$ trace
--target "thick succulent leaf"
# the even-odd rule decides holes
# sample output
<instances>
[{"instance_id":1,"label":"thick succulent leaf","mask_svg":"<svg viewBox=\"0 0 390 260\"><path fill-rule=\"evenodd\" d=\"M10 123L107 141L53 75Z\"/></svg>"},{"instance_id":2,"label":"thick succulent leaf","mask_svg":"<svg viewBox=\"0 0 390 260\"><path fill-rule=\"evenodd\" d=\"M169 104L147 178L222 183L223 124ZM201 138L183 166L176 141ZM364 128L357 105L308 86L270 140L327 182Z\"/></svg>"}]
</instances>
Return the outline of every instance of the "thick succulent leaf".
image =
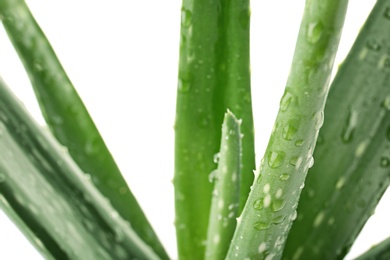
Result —
<instances>
[{"instance_id":1,"label":"thick succulent leaf","mask_svg":"<svg viewBox=\"0 0 390 260\"><path fill-rule=\"evenodd\" d=\"M390 92L389 84L390 62L389 50L390 46L390 0L379 0L376 4L345 61L340 68L332 84L325 109L325 124L321 130L314 156L316 163L310 171L301 198L298 210L298 217L293 226L289 235L284 255L284 259L342 259L346 254L363 226L374 210L380 198L389 185L390 177Z\"/></svg>"},{"instance_id":2,"label":"thick succulent leaf","mask_svg":"<svg viewBox=\"0 0 390 260\"><path fill-rule=\"evenodd\" d=\"M240 203L242 207L248 195L250 186L253 182L254 157L253 124L251 104L249 58L249 2L245 0L224 1L218 0L183 0L182 13L179 75L175 129L175 175L174 180L175 190L176 224L179 258L186 259L202 259L205 254L205 247L213 185L209 181L209 175L215 168L212 157L219 151L221 135L220 128L226 109L230 109L237 117L243 119L242 130L244 137L242 143L242 165Z\"/></svg>"},{"instance_id":3,"label":"thick succulent leaf","mask_svg":"<svg viewBox=\"0 0 390 260\"><path fill-rule=\"evenodd\" d=\"M285 241L292 222L295 218L298 201L308 169L314 164L312 155L317 138L319 130L323 122L323 109L328 90L329 81L345 15L348 1L344 0L335 0L321 1L310 0L306 2L305 10L301 24L290 74L271 137L256 180L242 214L239 219L235 234L226 259L277 259L281 257Z\"/></svg>"},{"instance_id":4,"label":"thick succulent leaf","mask_svg":"<svg viewBox=\"0 0 390 260\"><path fill-rule=\"evenodd\" d=\"M58 60L50 44L31 14L24 0L6 0L0 2L0 13L3 24L28 73L45 119L51 130L60 143L68 148L71 155L83 171L91 175L94 183L98 188L110 201L119 214L131 223L138 234L149 244L154 247L161 257L168 259L167 255L128 186L84 105Z\"/></svg>"},{"instance_id":5,"label":"thick succulent leaf","mask_svg":"<svg viewBox=\"0 0 390 260\"><path fill-rule=\"evenodd\" d=\"M60 146L49 134L37 126L21 105L0 79L0 205L45 257L59 259L159 259L152 249L137 235L133 229L117 212L107 200L92 184L90 177L84 175L71 159L65 148Z\"/></svg>"},{"instance_id":6,"label":"thick succulent leaf","mask_svg":"<svg viewBox=\"0 0 390 260\"><path fill-rule=\"evenodd\" d=\"M242 145L242 135L240 129L241 121L237 120L235 116L229 111L225 115L222 127L222 135L220 152L217 157L218 163L218 167L210 177L215 180L209 223L207 240L206 245L206 254L205 259L210 260L215 260L224 259L227 253L236 225L236 219L238 216L240 192L240 179L242 167L241 165Z\"/></svg>"},{"instance_id":7,"label":"thick succulent leaf","mask_svg":"<svg viewBox=\"0 0 390 260\"><path fill-rule=\"evenodd\" d=\"M355 259L358 260L386 260L390 259L390 238L388 238L374 246L369 250L357 258Z\"/></svg>"}]
</instances>

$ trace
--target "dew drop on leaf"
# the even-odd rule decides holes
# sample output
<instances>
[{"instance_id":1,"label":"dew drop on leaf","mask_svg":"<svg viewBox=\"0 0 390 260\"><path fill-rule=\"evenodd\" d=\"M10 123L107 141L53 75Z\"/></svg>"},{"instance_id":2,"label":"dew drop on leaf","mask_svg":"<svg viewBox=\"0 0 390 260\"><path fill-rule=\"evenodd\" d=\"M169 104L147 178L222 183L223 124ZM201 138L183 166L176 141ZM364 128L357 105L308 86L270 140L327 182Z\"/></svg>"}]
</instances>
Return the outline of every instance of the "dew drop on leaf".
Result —
<instances>
[{"instance_id":1,"label":"dew drop on leaf","mask_svg":"<svg viewBox=\"0 0 390 260\"><path fill-rule=\"evenodd\" d=\"M220 153L216 153L217 154L214 154L213 160L215 164L216 162L216 165L219 161L220 157Z\"/></svg>"},{"instance_id":2,"label":"dew drop on leaf","mask_svg":"<svg viewBox=\"0 0 390 260\"><path fill-rule=\"evenodd\" d=\"M286 204L287 203L283 200L273 200L271 207L274 212L277 212L283 209Z\"/></svg>"},{"instance_id":3,"label":"dew drop on leaf","mask_svg":"<svg viewBox=\"0 0 390 260\"><path fill-rule=\"evenodd\" d=\"M302 158L298 156L295 156L290 159L290 163L291 165L297 167L295 168L299 168L302 162Z\"/></svg>"},{"instance_id":4,"label":"dew drop on leaf","mask_svg":"<svg viewBox=\"0 0 390 260\"><path fill-rule=\"evenodd\" d=\"M192 15L191 11L184 9L182 9L181 14L181 23L183 27L189 27L191 25L192 21Z\"/></svg>"},{"instance_id":5,"label":"dew drop on leaf","mask_svg":"<svg viewBox=\"0 0 390 260\"><path fill-rule=\"evenodd\" d=\"M281 151L273 151L268 154L268 165L272 168L276 168L280 167L283 163L285 158L285 153Z\"/></svg>"},{"instance_id":6,"label":"dew drop on leaf","mask_svg":"<svg viewBox=\"0 0 390 260\"><path fill-rule=\"evenodd\" d=\"M324 27L322 23L320 22L313 22L308 25L306 36L306 39L309 43L314 44L318 42L320 40L324 30Z\"/></svg>"},{"instance_id":7,"label":"dew drop on leaf","mask_svg":"<svg viewBox=\"0 0 390 260\"><path fill-rule=\"evenodd\" d=\"M336 187L337 190L339 190L343 187L344 187L346 179L344 178L346 177L340 177L337 182L335 187Z\"/></svg>"},{"instance_id":8,"label":"dew drop on leaf","mask_svg":"<svg viewBox=\"0 0 390 260\"><path fill-rule=\"evenodd\" d=\"M256 222L254 225L254 228L257 230L265 230L270 228L270 223L264 222L258 221L260 222Z\"/></svg>"},{"instance_id":9,"label":"dew drop on leaf","mask_svg":"<svg viewBox=\"0 0 390 260\"><path fill-rule=\"evenodd\" d=\"M178 84L178 91L182 93L186 93L190 91L190 84L189 82L182 79L179 79Z\"/></svg>"},{"instance_id":10,"label":"dew drop on leaf","mask_svg":"<svg viewBox=\"0 0 390 260\"><path fill-rule=\"evenodd\" d=\"M289 90L288 87L285 91L283 96L280 102L280 110L283 112L287 111L287 110L289 107L291 102L293 102L295 97Z\"/></svg>"},{"instance_id":11,"label":"dew drop on leaf","mask_svg":"<svg viewBox=\"0 0 390 260\"><path fill-rule=\"evenodd\" d=\"M286 140L292 140L295 136L298 131L299 127L299 120L295 119L290 119L284 127L282 133L283 138Z\"/></svg>"},{"instance_id":12,"label":"dew drop on leaf","mask_svg":"<svg viewBox=\"0 0 390 260\"><path fill-rule=\"evenodd\" d=\"M382 157L380 162L380 166L384 168L387 167L389 167L390 163L390 159L387 157Z\"/></svg>"},{"instance_id":13,"label":"dew drop on leaf","mask_svg":"<svg viewBox=\"0 0 390 260\"><path fill-rule=\"evenodd\" d=\"M277 216L273 218L273 223L275 224L279 224L283 222L285 218L285 216L283 215L279 215L281 216Z\"/></svg>"},{"instance_id":14,"label":"dew drop on leaf","mask_svg":"<svg viewBox=\"0 0 390 260\"><path fill-rule=\"evenodd\" d=\"M290 215L289 219L292 221L294 221L297 217L297 212L295 209L294 212Z\"/></svg>"},{"instance_id":15,"label":"dew drop on leaf","mask_svg":"<svg viewBox=\"0 0 390 260\"><path fill-rule=\"evenodd\" d=\"M253 203L253 208L258 211L262 209L263 209L263 199L261 198L257 200Z\"/></svg>"},{"instance_id":16,"label":"dew drop on leaf","mask_svg":"<svg viewBox=\"0 0 390 260\"><path fill-rule=\"evenodd\" d=\"M382 104L382 107L387 110L390 110L390 96L387 96L384 100Z\"/></svg>"},{"instance_id":17,"label":"dew drop on leaf","mask_svg":"<svg viewBox=\"0 0 390 260\"><path fill-rule=\"evenodd\" d=\"M319 130L322 126L324 122L324 113L322 110L318 112L314 114L313 113L314 128L315 130Z\"/></svg>"},{"instance_id":18,"label":"dew drop on leaf","mask_svg":"<svg viewBox=\"0 0 390 260\"><path fill-rule=\"evenodd\" d=\"M304 144L304 140L302 139L300 139L296 141L295 144L296 147L300 147Z\"/></svg>"},{"instance_id":19,"label":"dew drop on leaf","mask_svg":"<svg viewBox=\"0 0 390 260\"><path fill-rule=\"evenodd\" d=\"M345 143L349 143L352 141L354 132L356 128L358 119L358 113L355 111L351 110L348 115L347 120L342 131L342 133L341 137L343 142Z\"/></svg>"},{"instance_id":20,"label":"dew drop on leaf","mask_svg":"<svg viewBox=\"0 0 390 260\"><path fill-rule=\"evenodd\" d=\"M312 156L309 156L308 160L307 158L307 167L308 169L312 167L314 164L314 158Z\"/></svg>"},{"instance_id":21,"label":"dew drop on leaf","mask_svg":"<svg viewBox=\"0 0 390 260\"><path fill-rule=\"evenodd\" d=\"M289 179L290 175L287 173L283 173L285 174L281 174L279 177L279 180L285 181Z\"/></svg>"}]
</instances>

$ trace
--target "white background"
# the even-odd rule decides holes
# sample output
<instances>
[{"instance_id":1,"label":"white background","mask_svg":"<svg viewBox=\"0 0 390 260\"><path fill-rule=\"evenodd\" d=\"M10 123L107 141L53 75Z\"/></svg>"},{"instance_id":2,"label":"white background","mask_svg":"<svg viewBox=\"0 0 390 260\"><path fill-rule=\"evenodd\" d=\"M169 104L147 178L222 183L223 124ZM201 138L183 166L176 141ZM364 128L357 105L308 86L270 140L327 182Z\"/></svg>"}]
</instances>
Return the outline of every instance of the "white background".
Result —
<instances>
[{"instance_id":1,"label":"white background","mask_svg":"<svg viewBox=\"0 0 390 260\"><path fill-rule=\"evenodd\" d=\"M132 189L171 256L175 258L175 234L173 224L174 216L172 179L173 175L173 128L176 94L181 0L164 1L158 0L141 1L129 0L104 1L80 0L57 1L51 0L27 0L33 13L52 44L63 65L89 110ZM262 156L267 143L287 76L305 0L282 0L268 1L252 0L251 40L252 82L256 135L257 163ZM26 75L2 28L0 28L0 74L22 100L39 122L44 124ZM43 259L0 210L0 259ZM376 0L351 0L348 14L336 64L341 63ZM390 234L388 222L390 213L382 203L362 233L348 258L350 259ZM389 206L390 198L386 198Z\"/></svg>"}]
</instances>

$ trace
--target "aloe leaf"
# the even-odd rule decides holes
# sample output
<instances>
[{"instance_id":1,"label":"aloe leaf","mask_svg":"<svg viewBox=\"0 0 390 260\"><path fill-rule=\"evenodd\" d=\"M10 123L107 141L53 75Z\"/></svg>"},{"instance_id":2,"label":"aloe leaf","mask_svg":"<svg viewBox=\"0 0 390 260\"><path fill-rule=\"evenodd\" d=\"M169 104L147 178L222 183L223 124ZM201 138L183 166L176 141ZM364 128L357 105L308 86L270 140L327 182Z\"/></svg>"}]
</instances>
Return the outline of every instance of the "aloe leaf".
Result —
<instances>
[{"instance_id":1,"label":"aloe leaf","mask_svg":"<svg viewBox=\"0 0 390 260\"><path fill-rule=\"evenodd\" d=\"M9 91L0 79L0 145L2 149L0 155L0 196L1 206L17 224L39 250L45 255L57 259L160 259L154 252L135 232L128 222L123 219L111 205L92 184L90 177L83 174L70 158L68 154L53 138L38 127L15 97Z\"/></svg>"},{"instance_id":2,"label":"aloe leaf","mask_svg":"<svg viewBox=\"0 0 390 260\"><path fill-rule=\"evenodd\" d=\"M285 92L281 102L274 129L256 180L242 214L239 218L236 230L226 259L264 259L280 258L288 232L296 215L296 209L307 171L313 164L312 154L319 130L323 122L323 109L327 93L332 68L343 24L348 1L315 1L311 0L306 2L304 15L302 20L292 65Z\"/></svg>"},{"instance_id":3,"label":"aloe leaf","mask_svg":"<svg viewBox=\"0 0 390 260\"><path fill-rule=\"evenodd\" d=\"M389 169L390 165L390 91L388 87L390 67L390 56L388 52L390 41L390 0L379 0L376 4L355 42L350 52L340 68L332 84L325 109L325 124L321 130L314 156L316 164L310 171L302 194L298 211L298 219L294 223L288 238L284 255L284 259L341 259L345 256L361 229L373 212L380 198L390 183Z\"/></svg>"},{"instance_id":4,"label":"aloe leaf","mask_svg":"<svg viewBox=\"0 0 390 260\"><path fill-rule=\"evenodd\" d=\"M236 217L238 216L240 192L241 160L241 141L242 137L240 129L241 120L240 122L229 110L225 115L222 127L221 149L220 149L218 167L212 175L215 180L210 216L206 248L206 255L205 259L210 260L224 259L228 250L236 225Z\"/></svg>"},{"instance_id":5,"label":"aloe leaf","mask_svg":"<svg viewBox=\"0 0 390 260\"><path fill-rule=\"evenodd\" d=\"M243 168L241 180L241 205L245 201L250 187L253 182L254 156L253 127L250 86L249 63L249 1L224 1L184 0L182 7L181 36L179 70L175 132L175 174L174 181L175 189L176 227L179 259L200 259L204 258L210 208L213 185L209 181L208 175L215 169L212 157L219 151L221 135L220 129L225 111L228 107L236 116L243 119L242 131L244 135L242 160Z\"/></svg>"},{"instance_id":6,"label":"aloe leaf","mask_svg":"<svg viewBox=\"0 0 390 260\"><path fill-rule=\"evenodd\" d=\"M358 260L386 260L390 259L390 238L388 238L374 246L366 252L357 258L355 259Z\"/></svg>"},{"instance_id":7,"label":"aloe leaf","mask_svg":"<svg viewBox=\"0 0 390 260\"><path fill-rule=\"evenodd\" d=\"M250 55L249 40L250 9L248 0L236 0L232 1L222 1L221 6L221 14L218 21L219 25L219 35L215 50L218 58L217 73L217 82L216 95L219 100L214 101L223 103L218 108L218 115L222 115L227 109L231 110L238 118L242 119L241 130L244 137L242 140L242 168L240 182L240 204L239 208L241 212L248 197L254 178L253 172L255 168L254 133L251 96L250 71Z\"/></svg>"},{"instance_id":8,"label":"aloe leaf","mask_svg":"<svg viewBox=\"0 0 390 260\"><path fill-rule=\"evenodd\" d=\"M28 73L45 119L51 130L60 143L68 148L71 155L83 171L91 175L94 183L106 198L107 197L118 212L133 225L135 230L147 243L151 245L162 258L169 259L153 230L129 188L84 105L58 60L50 44L33 17L24 1L20 0L6 0L0 2L0 13L3 24Z\"/></svg>"}]
</instances>

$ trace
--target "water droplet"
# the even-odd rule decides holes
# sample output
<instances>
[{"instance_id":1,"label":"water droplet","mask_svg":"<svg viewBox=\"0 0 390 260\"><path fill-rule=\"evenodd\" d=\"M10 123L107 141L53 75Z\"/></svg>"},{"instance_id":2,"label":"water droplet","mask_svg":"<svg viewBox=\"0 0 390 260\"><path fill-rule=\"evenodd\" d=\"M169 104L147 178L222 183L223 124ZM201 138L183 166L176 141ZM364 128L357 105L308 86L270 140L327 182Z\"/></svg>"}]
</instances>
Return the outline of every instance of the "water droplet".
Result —
<instances>
[{"instance_id":1,"label":"water droplet","mask_svg":"<svg viewBox=\"0 0 390 260\"><path fill-rule=\"evenodd\" d=\"M336 187L337 190L340 190L344 186L346 181L345 177L340 177L337 182L335 187Z\"/></svg>"},{"instance_id":2,"label":"water droplet","mask_svg":"<svg viewBox=\"0 0 390 260\"><path fill-rule=\"evenodd\" d=\"M297 218L297 214L298 215L296 210L294 210L294 212L290 215L289 219L292 221L293 221Z\"/></svg>"},{"instance_id":3,"label":"water droplet","mask_svg":"<svg viewBox=\"0 0 390 260\"><path fill-rule=\"evenodd\" d=\"M189 82L182 79L179 79L178 84L178 91L182 93L186 93L190 91L190 84Z\"/></svg>"},{"instance_id":4,"label":"water droplet","mask_svg":"<svg viewBox=\"0 0 390 260\"><path fill-rule=\"evenodd\" d=\"M295 142L295 146L300 147L304 144L304 140L302 139L300 139Z\"/></svg>"},{"instance_id":5,"label":"water droplet","mask_svg":"<svg viewBox=\"0 0 390 260\"><path fill-rule=\"evenodd\" d=\"M283 215L279 215L281 216L275 216L277 217L273 218L273 223L275 224L279 224L283 222L285 218L285 216Z\"/></svg>"},{"instance_id":6,"label":"water droplet","mask_svg":"<svg viewBox=\"0 0 390 260\"><path fill-rule=\"evenodd\" d=\"M276 152L274 151L268 154L268 165L272 168L276 168L280 167L283 163L285 158L285 153L281 151Z\"/></svg>"},{"instance_id":7,"label":"water droplet","mask_svg":"<svg viewBox=\"0 0 390 260\"><path fill-rule=\"evenodd\" d=\"M260 254L266 251L267 247L267 244L264 242L263 242L259 245L258 250L258 251Z\"/></svg>"},{"instance_id":8,"label":"water droplet","mask_svg":"<svg viewBox=\"0 0 390 260\"><path fill-rule=\"evenodd\" d=\"M183 8L181 12L181 23L183 27L189 27L191 25L192 21L192 15L191 11L187 10Z\"/></svg>"},{"instance_id":9,"label":"water droplet","mask_svg":"<svg viewBox=\"0 0 390 260\"><path fill-rule=\"evenodd\" d=\"M281 174L279 177L279 180L285 181L289 179L290 176L289 173L283 173L285 174Z\"/></svg>"},{"instance_id":10,"label":"water droplet","mask_svg":"<svg viewBox=\"0 0 390 260\"><path fill-rule=\"evenodd\" d=\"M283 194L283 190L280 188L276 191L275 196L277 198L281 198Z\"/></svg>"},{"instance_id":11,"label":"water droplet","mask_svg":"<svg viewBox=\"0 0 390 260\"><path fill-rule=\"evenodd\" d=\"M301 166L302 160L302 158L298 156L295 156L291 158L290 163L291 165L295 166L296 170L297 169Z\"/></svg>"},{"instance_id":12,"label":"water droplet","mask_svg":"<svg viewBox=\"0 0 390 260\"><path fill-rule=\"evenodd\" d=\"M270 228L270 223L264 222L258 221L260 222L256 222L254 225L254 228L257 230L265 230Z\"/></svg>"},{"instance_id":13,"label":"water droplet","mask_svg":"<svg viewBox=\"0 0 390 260\"><path fill-rule=\"evenodd\" d=\"M358 120L358 114L356 111L350 110L349 114L348 115L346 123L342 131L342 140L344 143L348 143L352 141L354 133L354 132L356 129L357 124Z\"/></svg>"},{"instance_id":14,"label":"water droplet","mask_svg":"<svg viewBox=\"0 0 390 260\"><path fill-rule=\"evenodd\" d=\"M290 119L286 125L284 127L282 133L282 135L285 140L292 140L295 136L298 131L299 127L299 120L295 119Z\"/></svg>"},{"instance_id":15,"label":"water droplet","mask_svg":"<svg viewBox=\"0 0 390 260\"><path fill-rule=\"evenodd\" d=\"M364 153L369 143L369 140L365 140L363 141L358 145L356 150L355 151L355 156L357 157L361 157Z\"/></svg>"},{"instance_id":16,"label":"water droplet","mask_svg":"<svg viewBox=\"0 0 390 260\"><path fill-rule=\"evenodd\" d=\"M305 186L305 183L302 183L299 188L302 190Z\"/></svg>"},{"instance_id":17,"label":"water droplet","mask_svg":"<svg viewBox=\"0 0 390 260\"><path fill-rule=\"evenodd\" d=\"M291 103L295 101L296 98L295 95L293 95L289 89L290 88L286 88L286 89L282 98L280 102L280 110L283 112L285 112L289 107Z\"/></svg>"},{"instance_id":18,"label":"water droplet","mask_svg":"<svg viewBox=\"0 0 390 260\"><path fill-rule=\"evenodd\" d=\"M267 255L264 260L273 260L273 259L275 255L275 254L272 253L272 254Z\"/></svg>"},{"instance_id":19,"label":"water droplet","mask_svg":"<svg viewBox=\"0 0 390 260\"><path fill-rule=\"evenodd\" d=\"M313 223L314 228L315 227L318 227L322 222L324 218L325 214L322 210L316 217Z\"/></svg>"},{"instance_id":20,"label":"water droplet","mask_svg":"<svg viewBox=\"0 0 390 260\"><path fill-rule=\"evenodd\" d=\"M314 128L315 130L319 130L322 126L324 122L324 113L323 111L319 111L316 113L314 113L312 118L314 122Z\"/></svg>"},{"instance_id":21,"label":"water droplet","mask_svg":"<svg viewBox=\"0 0 390 260\"><path fill-rule=\"evenodd\" d=\"M268 194L267 194L264 199L264 207L267 208L271 205L271 196Z\"/></svg>"},{"instance_id":22,"label":"water droplet","mask_svg":"<svg viewBox=\"0 0 390 260\"><path fill-rule=\"evenodd\" d=\"M258 211L263 209L263 198L261 198L257 200L253 203L253 208Z\"/></svg>"},{"instance_id":23,"label":"water droplet","mask_svg":"<svg viewBox=\"0 0 390 260\"><path fill-rule=\"evenodd\" d=\"M266 194L269 193L270 189L270 184L268 183L266 183L263 188L263 192Z\"/></svg>"},{"instance_id":24,"label":"water droplet","mask_svg":"<svg viewBox=\"0 0 390 260\"><path fill-rule=\"evenodd\" d=\"M318 42L323 34L324 28L323 24L320 22L313 22L308 25L306 36L306 39L309 43L314 44Z\"/></svg>"},{"instance_id":25,"label":"water droplet","mask_svg":"<svg viewBox=\"0 0 390 260\"><path fill-rule=\"evenodd\" d=\"M382 107L388 110L390 110L390 96L387 96L384 100L382 104Z\"/></svg>"},{"instance_id":26,"label":"water droplet","mask_svg":"<svg viewBox=\"0 0 390 260\"><path fill-rule=\"evenodd\" d=\"M208 177L209 182L211 183L215 182L218 178L219 173L218 169L216 169L212 171L211 172Z\"/></svg>"},{"instance_id":27,"label":"water droplet","mask_svg":"<svg viewBox=\"0 0 390 260\"><path fill-rule=\"evenodd\" d=\"M315 191L313 189L309 189L308 192L308 194L309 198L313 198L315 195Z\"/></svg>"},{"instance_id":28,"label":"water droplet","mask_svg":"<svg viewBox=\"0 0 390 260\"><path fill-rule=\"evenodd\" d=\"M370 39L372 40L368 40L366 43L367 48L371 50L371 51L375 51L376 52L380 50L381 49L381 45L374 39Z\"/></svg>"},{"instance_id":29,"label":"water droplet","mask_svg":"<svg viewBox=\"0 0 390 260\"><path fill-rule=\"evenodd\" d=\"M390 164L390 162L389 158L385 157L382 157L380 162L380 166L383 167L388 167Z\"/></svg>"},{"instance_id":30,"label":"water droplet","mask_svg":"<svg viewBox=\"0 0 390 260\"><path fill-rule=\"evenodd\" d=\"M215 164L216 162L216 165L219 161L220 157L220 153L219 152L215 154L214 155L213 160Z\"/></svg>"},{"instance_id":31,"label":"water droplet","mask_svg":"<svg viewBox=\"0 0 390 260\"><path fill-rule=\"evenodd\" d=\"M287 203L283 200L273 200L271 207L274 212L276 212L282 210L286 204Z\"/></svg>"},{"instance_id":32,"label":"water droplet","mask_svg":"<svg viewBox=\"0 0 390 260\"><path fill-rule=\"evenodd\" d=\"M307 168L310 169L314 164L314 158L311 156L309 156L307 160Z\"/></svg>"}]
</instances>

